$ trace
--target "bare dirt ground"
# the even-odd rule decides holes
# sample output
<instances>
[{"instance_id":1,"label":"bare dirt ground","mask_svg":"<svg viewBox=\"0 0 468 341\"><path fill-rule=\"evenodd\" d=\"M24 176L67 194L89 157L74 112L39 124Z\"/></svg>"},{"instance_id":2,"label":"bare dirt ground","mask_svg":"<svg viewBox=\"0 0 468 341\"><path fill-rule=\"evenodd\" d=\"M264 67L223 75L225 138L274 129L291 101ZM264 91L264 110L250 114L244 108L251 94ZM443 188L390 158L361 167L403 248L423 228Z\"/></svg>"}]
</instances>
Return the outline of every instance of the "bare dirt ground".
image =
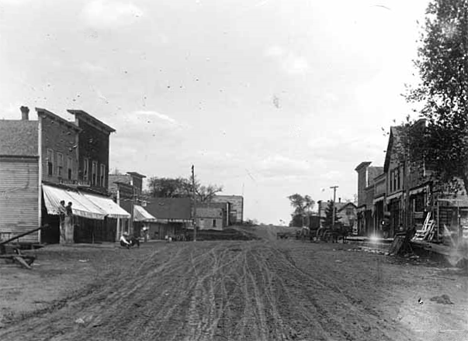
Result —
<instances>
[{"instance_id":1,"label":"bare dirt ground","mask_svg":"<svg viewBox=\"0 0 468 341\"><path fill-rule=\"evenodd\" d=\"M290 240L276 240L276 233L263 226L255 231L264 239L251 241L148 243L137 249L74 247L51 246L37 251L38 259L31 270L0 266L1 340L283 340L466 340L468 324L468 275L430 262L401 260L375 253L355 251L356 247L349 244L320 244Z\"/></svg>"}]
</instances>

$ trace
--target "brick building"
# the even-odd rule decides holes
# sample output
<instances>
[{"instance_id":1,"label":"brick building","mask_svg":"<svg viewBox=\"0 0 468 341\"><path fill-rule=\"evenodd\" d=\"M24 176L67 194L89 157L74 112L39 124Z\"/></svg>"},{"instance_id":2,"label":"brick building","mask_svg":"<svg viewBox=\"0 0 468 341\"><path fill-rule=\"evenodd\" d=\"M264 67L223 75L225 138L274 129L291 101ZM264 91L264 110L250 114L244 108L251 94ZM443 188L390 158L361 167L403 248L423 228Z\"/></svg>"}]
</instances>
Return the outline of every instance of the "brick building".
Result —
<instances>
[{"instance_id":1,"label":"brick building","mask_svg":"<svg viewBox=\"0 0 468 341\"><path fill-rule=\"evenodd\" d=\"M87 155L91 155L108 167L109 141L107 133L107 141L96 146L107 150L88 152L86 148L80 148L82 134L88 139L95 133L86 125L78 126L79 122L70 122L43 108L36 108L37 120L29 120L29 108L22 107L22 120L0 120L1 137L0 154L4 157L0 161L0 193L16 193L5 195L0 209L5 211L3 217L8 216L8 212L16 212L8 221L4 219L0 220L0 233L15 235L25 231L34 229L41 225L49 224L51 228L23 237L21 241L54 243L59 241L59 230L58 207L61 200L73 203L75 238L81 241L95 241L113 239L115 234L114 219L130 215L121 209L106 195L107 191L101 189L108 176L104 176L101 183L91 184L80 176L80 159ZM16 194L23 192L17 199ZM107 131L114 130L107 126ZM26 199L21 202L21 196Z\"/></svg>"},{"instance_id":2,"label":"brick building","mask_svg":"<svg viewBox=\"0 0 468 341\"><path fill-rule=\"evenodd\" d=\"M89 183L91 189L104 194L108 194L108 176L109 164L110 134L116 131L114 129L82 110L69 110L67 111L75 116L75 125L82 130L79 136L78 151L78 180Z\"/></svg>"},{"instance_id":3,"label":"brick building","mask_svg":"<svg viewBox=\"0 0 468 341\"><path fill-rule=\"evenodd\" d=\"M366 235L374 231L375 226L373 210L373 206L375 185L376 178L383 173L383 167L378 167L370 166L371 162L365 161L367 162L362 162L354 169L358 174L358 190L357 217L358 235Z\"/></svg>"}]
</instances>

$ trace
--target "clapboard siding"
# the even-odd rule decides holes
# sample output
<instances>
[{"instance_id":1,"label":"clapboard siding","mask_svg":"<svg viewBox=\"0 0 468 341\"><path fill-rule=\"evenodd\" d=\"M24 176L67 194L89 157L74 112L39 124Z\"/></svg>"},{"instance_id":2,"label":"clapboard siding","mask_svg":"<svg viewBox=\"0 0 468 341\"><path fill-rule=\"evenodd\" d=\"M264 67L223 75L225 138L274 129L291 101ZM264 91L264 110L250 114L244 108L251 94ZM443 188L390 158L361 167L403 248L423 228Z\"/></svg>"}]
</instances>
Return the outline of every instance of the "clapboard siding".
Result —
<instances>
[{"instance_id":1,"label":"clapboard siding","mask_svg":"<svg viewBox=\"0 0 468 341\"><path fill-rule=\"evenodd\" d=\"M32 230L39 226L38 217L38 157L23 157L19 158L11 157L0 157L0 232L4 238L9 234L13 236ZM20 242L38 242L38 232L20 238Z\"/></svg>"}]
</instances>

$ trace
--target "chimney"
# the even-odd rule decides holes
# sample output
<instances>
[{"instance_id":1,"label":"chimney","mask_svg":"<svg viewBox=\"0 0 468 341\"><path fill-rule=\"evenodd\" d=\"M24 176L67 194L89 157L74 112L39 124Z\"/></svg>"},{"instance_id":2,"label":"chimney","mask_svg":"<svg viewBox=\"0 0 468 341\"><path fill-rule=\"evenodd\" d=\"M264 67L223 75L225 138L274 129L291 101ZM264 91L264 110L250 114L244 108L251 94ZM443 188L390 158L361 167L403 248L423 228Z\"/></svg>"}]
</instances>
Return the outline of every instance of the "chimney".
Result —
<instances>
[{"instance_id":1,"label":"chimney","mask_svg":"<svg viewBox=\"0 0 468 341\"><path fill-rule=\"evenodd\" d=\"M22 115L22 120L27 120L25 121L29 120L29 108L25 106L21 106L20 108Z\"/></svg>"}]
</instances>

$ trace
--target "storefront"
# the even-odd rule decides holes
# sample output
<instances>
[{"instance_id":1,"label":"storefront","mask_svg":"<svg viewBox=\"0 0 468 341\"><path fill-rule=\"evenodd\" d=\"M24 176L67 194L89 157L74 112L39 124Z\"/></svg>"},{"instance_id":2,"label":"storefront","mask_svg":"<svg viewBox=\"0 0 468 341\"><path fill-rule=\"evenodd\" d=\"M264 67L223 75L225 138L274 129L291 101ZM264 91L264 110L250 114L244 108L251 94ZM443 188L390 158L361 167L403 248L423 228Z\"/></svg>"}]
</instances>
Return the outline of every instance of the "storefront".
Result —
<instances>
[{"instance_id":1,"label":"storefront","mask_svg":"<svg viewBox=\"0 0 468 341\"><path fill-rule=\"evenodd\" d=\"M43 224L49 224L50 230L45 235L46 242L53 243L59 242L59 208L61 200L65 201L65 205L72 202L73 222L73 238L74 242L83 243L111 242L116 240L116 223L117 219L130 219L130 214L124 210L115 203L110 198L93 194L86 193L77 189L71 188L64 186L57 187L43 184L42 186L44 201L44 207Z\"/></svg>"}]
</instances>

